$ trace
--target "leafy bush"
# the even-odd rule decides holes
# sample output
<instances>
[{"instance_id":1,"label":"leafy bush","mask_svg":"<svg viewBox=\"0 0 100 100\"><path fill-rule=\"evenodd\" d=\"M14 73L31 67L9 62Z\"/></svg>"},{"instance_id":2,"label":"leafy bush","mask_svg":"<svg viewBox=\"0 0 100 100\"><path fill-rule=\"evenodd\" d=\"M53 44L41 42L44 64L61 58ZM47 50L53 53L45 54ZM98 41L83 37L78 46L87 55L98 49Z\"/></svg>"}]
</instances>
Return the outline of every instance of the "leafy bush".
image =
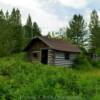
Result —
<instances>
[{"instance_id":1,"label":"leafy bush","mask_svg":"<svg viewBox=\"0 0 100 100\"><path fill-rule=\"evenodd\" d=\"M100 61L96 61L92 60L91 62L92 66L96 68L100 68Z\"/></svg>"},{"instance_id":2,"label":"leafy bush","mask_svg":"<svg viewBox=\"0 0 100 100\"><path fill-rule=\"evenodd\" d=\"M76 69L91 69L91 65L89 61L88 60L87 56L86 56L82 54L81 54L79 55L78 55L74 61L74 65L72 67Z\"/></svg>"}]
</instances>

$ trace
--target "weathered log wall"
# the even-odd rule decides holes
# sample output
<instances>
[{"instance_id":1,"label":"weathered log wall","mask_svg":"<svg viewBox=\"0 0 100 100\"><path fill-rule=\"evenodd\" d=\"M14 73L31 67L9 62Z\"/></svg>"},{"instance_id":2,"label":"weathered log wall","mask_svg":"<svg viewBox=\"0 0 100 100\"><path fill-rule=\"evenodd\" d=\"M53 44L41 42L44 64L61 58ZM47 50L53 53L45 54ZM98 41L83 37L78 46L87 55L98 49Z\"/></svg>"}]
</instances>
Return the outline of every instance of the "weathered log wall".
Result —
<instances>
[{"instance_id":1,"label":"weathered log wall","mask_svg":"<svg viewBox=\"0 0 100 100\"><path fill-rule=\"evenodd\" d=\"M54 65L61 66L69 66L73 64L73 60L75 59L77 54L75 53L69 53L69 59L65 59L65 52L61 52L55 51Z\"/></svg>"},{"instance_id":2,"label":"weathered log wall","mask_svg":"<svg viewBox=\"0 0 100 100\"><path fill-rule=\"evenodd\" d=\"M55 55L53 54L55 54L54 51L55 50L49 49L48 52L48 65L54 65L54 59Z\"/></svg>"}]
</instances>

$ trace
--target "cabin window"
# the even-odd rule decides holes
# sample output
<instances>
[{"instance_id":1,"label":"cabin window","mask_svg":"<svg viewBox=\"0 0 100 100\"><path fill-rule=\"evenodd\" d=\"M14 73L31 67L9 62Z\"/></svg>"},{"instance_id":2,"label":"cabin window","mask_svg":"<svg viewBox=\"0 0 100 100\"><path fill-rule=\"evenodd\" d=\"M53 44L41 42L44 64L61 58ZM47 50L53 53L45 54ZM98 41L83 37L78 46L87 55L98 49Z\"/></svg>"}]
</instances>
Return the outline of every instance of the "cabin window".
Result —
<instances>
[{"instance_id":1,"label":"cabin window","mask_svg":"<svg viewBox=\"0 0 100 100\"><path fill-rule=\"evenodd\" d=\"M69 53L65 53L65 60L71 59L70 58L70 57Z\"/></svg>"},{"instance_id":2,"label":"cabin window","mask_svg":"<svg viewBox=\"0 0 100 100\"><path fill-rule=\"evenodd\" d=\"M38 57L38 54L37 53L33 53L33 57L36 58Z\"/></svg>"}]
</instances>

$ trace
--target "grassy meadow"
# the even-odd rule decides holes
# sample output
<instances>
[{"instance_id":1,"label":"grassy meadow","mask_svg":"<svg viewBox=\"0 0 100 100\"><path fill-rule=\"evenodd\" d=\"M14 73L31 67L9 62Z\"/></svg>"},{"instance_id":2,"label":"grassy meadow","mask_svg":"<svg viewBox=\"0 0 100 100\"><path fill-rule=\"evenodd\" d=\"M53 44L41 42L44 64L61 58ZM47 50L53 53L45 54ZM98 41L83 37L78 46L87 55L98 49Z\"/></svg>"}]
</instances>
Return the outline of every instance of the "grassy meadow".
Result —
<instances>
[{"instance_id":1,"label":"grassy meadow","mask_svg":"<svg viewBox=\"0 0 100 100\"><path fill-rule=\"evenodd\" d=\"M15 54L10 57L8 57L0 58L0 100L99 100L100 98L100 71L99 67L97 68L96 68L95 63L93 67L90 67L86 69L82 68L83 69L77 69L61 67L44 65L40 64L33 64L27 61L25 54L21 53L19 54ZM85 67L87 66L85 65L84 65Z\"/></svg>"}]
</instances>

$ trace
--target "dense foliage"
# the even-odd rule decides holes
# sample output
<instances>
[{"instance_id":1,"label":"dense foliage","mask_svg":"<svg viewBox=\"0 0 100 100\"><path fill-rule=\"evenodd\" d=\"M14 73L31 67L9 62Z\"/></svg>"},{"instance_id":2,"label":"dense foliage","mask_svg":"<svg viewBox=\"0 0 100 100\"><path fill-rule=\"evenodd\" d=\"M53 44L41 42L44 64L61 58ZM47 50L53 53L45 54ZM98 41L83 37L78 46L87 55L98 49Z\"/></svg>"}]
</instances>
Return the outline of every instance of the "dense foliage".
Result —
<instances>
[{"instance_id":1,"label":"dense foliage","mask_svg":"<svg viewBox=\"0 0 100 100\"><path fill-rule=\"evenodd\" d=\"M41 36L41 31L36 22L34 22L33 25L33 37L36 36Z\"/></svg>"},{"instance_id":2,"label":"dense foliage","mask_svg":"<svg viewBox=\"0 0 100 100\"><path fill-rule=\"evenodd\" d=\"M86 41L87 41L86 36L87 38L86 34L87 35L86 27L84 18L82 17L84 16L78 15L74 15L72 20L70 21L69 26L67 29L66 33L66 37L70 40L75 44L81 47L83 47L84 46Z\"/></svg>"},{"instance_id":3,"label":"dense foliage","mask_svg":"<svg viewBox=\"0 0 100 100\"><path fill-rule=\"evenodd\" d=\"M90 41L90 51L93 52L97 52L98 50L99 48L100 50L100 40L99 42L100 36L100 25L98 13L97 14L96 10L93 10L91 14L90 25L89 23L90 33L90 38L91 36Z\"/></svg>"},{"instance_id":4,"label":"dense foliage","mask_svg":"<svg viewBox=\"0 0 100 100\"><path fill-rule=\"evenodd\" d=\"M29 14L25 25L23 25L21 19L22 19L21 14L19 9L17 9L13 8L10 14L9 11L6 11L4 14L3 10L0 10L0 57L10 55L13 53L19 52L22 51L29 42L34 36L41 36L41 30L36 22L32 22L32 19L30 15ZM62 28L57 32L50 32L48 35L48 37L52 38L63 39L67 41L73 42L72 43L77 45L81 48L84 48L90 50L91 53L95 53L99 54L100 52L100 40L99 42L100 35L100 24L98 14L96 11L97 10L93 10L90 17L90 22L88 26L85 21L83 16L79 14L80 15L73 15L73 17L69 24L66 28Z\"/></svg>"},{"instance_id":5,"label":"dense foliage","mask_svg":"<svg viewBox=\"0 0 100 100\"><path fill-rule=\"evenodd\" d=\"M23 34L22 30L21 19L20 11L18 9L14 10L16 9L13 9L11 15L9 15L8 10L5 15L1 9L0 14L0 56L5 56L10 54L14 52L19 52L22 48L21 49L22 45L22 32Z\"/></svg>"},{"instance_id":6,"label":"dense foliage","mask_svg":"<svg viewBox=\"0 0 100 100\"><path fill-rule=\"evenodd\" d=\"M93 10L91 13L90 17L90 21L89 24L85 21L84 16L80 15L81 14L77 15L78 14L73 15L73 17L70 21L68 25L64 28L62 28L57 32L49 32L48 35L50 38L54 38L54 37L59 39L63 39L71 42L74 44L78 45L81 49L82 48L88 49L89 52L94 53L98 53L98 50L100 53L100 40L99 42L100 36L100 23L98 13L96 10Z\"/></svg>"},{"instance_id":7,"label":"dense foliage","mask_svg":"<svg viewBox=\"0 0 100 100\"><path fill-rule=\"evenodd\" d=\"M8 11L5 13L1 10L0 11L0 57L10 55L13 53L19 52L25 48L25 47L30 40L31 40L33 36L41 36L41 33L39 30L40 30L36 22L35 21L36 27L34 27L34 25L31 19L31 16L28 16L27 21L25 25L22 25L21 16L20 10L18 9L16 9L14 8L11 13L10 15ZM33 29L36 31L39 31L40 33L35 33L34 34Z\"/></svg>"},{"instance_id":8,"label":"dense foliage","mask_svg":"<svg viewBox=\"0 0 100 100\"><path fill-rule=\"evenodd\" d=\"M95 69L83 70L67 69L69 68L60 67L48 66L40 64L34 64L27 62L27 60L24 54L17 54L10 57L8 57L0 59L0 100L99 100L100 96L100 69Z\"/></svg>"}]
</instances>

